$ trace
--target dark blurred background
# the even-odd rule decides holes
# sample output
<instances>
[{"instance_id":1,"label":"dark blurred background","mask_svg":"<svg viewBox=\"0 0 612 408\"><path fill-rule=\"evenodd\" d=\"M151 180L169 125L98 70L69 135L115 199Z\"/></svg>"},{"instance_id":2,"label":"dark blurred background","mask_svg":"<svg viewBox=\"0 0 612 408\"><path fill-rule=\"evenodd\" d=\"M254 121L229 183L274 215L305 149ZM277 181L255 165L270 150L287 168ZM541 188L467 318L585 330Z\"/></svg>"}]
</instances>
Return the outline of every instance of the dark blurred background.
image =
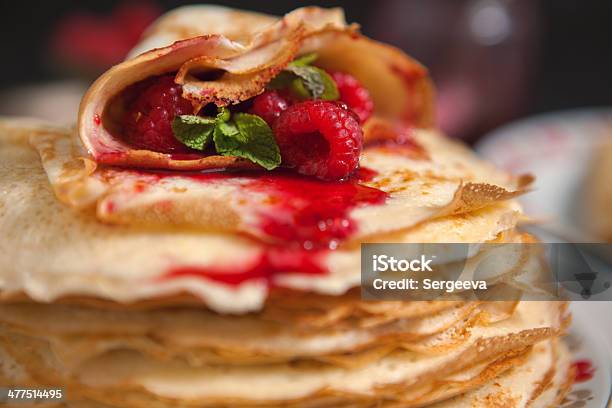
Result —
<instances>
[{"instance_id":1,"label":"dark blurred background","mask_svg":"<svg viewBox=\"0 0 612 408\"><path fill-rule=\"evenodd\" d=\"M341 6L346 10L347 20L359 22L365 35L399 46L429 67L438 87L438 115L441 126L452 135L473 141L492 128L516 118L536 113L570 108L612 105L612 93L609 88L612 78L612 0L389 0L385 1L217 1L218 4L276 14L281 14L304 5ZM14 1L3 3L0 19L3 58L0 67L0 114L26 114L69 121L82 91L99 73L120 60L137 40L145 26L163 11L182 5L197 3L185 1L75 1L55 0L36 2Z\"/></svg>"}]
</instances>

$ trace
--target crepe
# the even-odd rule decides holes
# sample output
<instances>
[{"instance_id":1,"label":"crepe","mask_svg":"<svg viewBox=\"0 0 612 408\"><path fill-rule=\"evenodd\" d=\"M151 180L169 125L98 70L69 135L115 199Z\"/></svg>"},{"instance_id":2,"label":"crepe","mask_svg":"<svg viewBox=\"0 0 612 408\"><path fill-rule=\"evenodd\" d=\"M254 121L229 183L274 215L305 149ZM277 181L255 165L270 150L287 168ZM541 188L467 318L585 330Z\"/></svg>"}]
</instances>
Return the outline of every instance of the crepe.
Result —
<instances>
[{"instance_id":1,"label":"crepe","mask_svg":"<svg viewBox=\"0 0 612 408\"><path fill-rule=\"evenodd\" d=\"M349 367L310 362L286 364L241 365L229 366L204 365L200 367L174 359L163 363L128 350L141 350L137 345L125 345L113 351L95 348L99 354L88 359L75 367L63 364L62 355L51 352L44 340L20 335L6 329L2 331L2 338L12 356L25 364L34 376L45 383L57 382L71 384L71 372L78 376L74 379L81 385L70 385L71 389L107 403L122 404L126 396L133 395L134 401L144 397L144 401L133 406L145 406L147 400L167 398L170 405L174 398L195 406L222 404L241 405L270 404L307 399L342 395L344 401L380 398L381 392L390 397L401 390L394 398L402 400L402 393L413 387L423 387L434 378L453 373L480 362L491 364L509 357L539 341L561 332L567 323L563 307L548 302L522 302L511 317L491 325L477 326L471 330L467 342L445 353L425 355L400 349L361 365ZM100 390L109 389L122 389L122 396ZM473 369L477 374L483 372L483 367ZM464 370L462 375L470 378L470 374ZM257 392L252 389L255 381Z\"/></svg>"},{"instance_id":2,"label":"crepe","mask_svg":"<svg viewBox=\"0 0 612 408\"><path fill-rule=\"evenodd\" d=\"M191 6L172 11L153 24L128 59L102 75L84 96L74 130L18 118L0 120L0 351L0 380L11 387L66 387L65 407L299 407L544 406L558 402L571 386L570 357L560 339L570 323L566 302L551 301L546 288L548 270L533 237L516 229L523 212L515 197L528 191L531 177L510 175L477 158L468 148L438 132L433 125L433 90L426 69L400 51L362 36L357 26L347 24L340 9L303 8L281 18L213 6ZM264 171L245 159L211 153L182 156L135 148L127 143L119 120L139 82L161 74L171 74L195 107L236 105L263 92L267 83L297 57L317 52L316 67L352 73L368 90L374 102L374 114L360 124L365 142L357 170L339 182L295 175L290 168ZM462 280L483 279L491 290L485 295L464 289L422 301L418 290L402 301L362 298L361 243L410 243L415 256L429 243L440 244L430 277L451 280L460 265ZM451 243L470 244L466 255L458 258ZM544 301L526 301L535 293Z\"/></svg>"},{"instance_id":3,"label":"crepe","mask_svg":"<svg viewBox=\"0 0 612 408\"><path fill-rule=\"evenodd\" d=\"M156 23L135 53L143 52L104 73L92 86L83 99L80 107L78 129L83 144L97 163L173 169L200 169L226 167L253 167L250 162L232 156L212 156L179 160L169 154L131 148L121 141L116 117L123 111L123 101L113 99L127 87L149 77L176 71L176 81L183 86L183 95L188 96L200 107L210 102L220 106L238 103L261 93L263 86L281 71L296 56L316 51L319 67L344 71L355 75L371 91L378 113L391 118L407 119L419 128L432 125L432 88L425 69L403 53L392 47L378 43L360 35L354 26L347 25L341 9L302 8L292 12L270 25L264 24L271 21L256 14L234 12L230 17L224 18L228 10L203 6L176 10ZM212 80L200 80L202 73L221 70L223 75ZM181 26L180 36L176 35L175 25ZM358 65L353 59L360 55Z\"/></svg>"},{"instance_id":4,"label":"crepe","mask_svg":"<svg viewBox=\"0 0 612 408\"><path fill-rule=\"evenodd\" d=\"M291 213L306 208L310 203L300 194L288 195L284 178L277 181L237 175L231 177L178 173L165 174L120 170L113 168L98 168L79 150L78 143L66 133L52 133L33 137L31 141L41 155L45 169L59 199L67 204L82 208L95 207L97 216L103 222L132 225L179 226L227 232L242 232L271 241L281 238L261 227L270 222L281 224L292 217ZM513 178L478 159L466 149L433 132L421 131L415 133L415 138L431 158L427 160L415 159L394 151L380 151L376 148L366 149L361 160L362 166L377 174L373 178L359 184L378 189L389 194L384 204L361 204L347 213L345 217L353 219L358 229L351 234L354 239L411 227L428 219L451 214L460 214L474 211L493 203L515 197L525 191L528 181L522 178ZM342 192L317 181L301 181L301 188L312 190L318 200L325 200L326 196ZM294 198L294 205L288 207L283 203L288 199Z\"/></svg>"},{"instance_id":5,"label":"crepe","mask_svg":"<svg viewBox=\"0 0 612 408\"><path fill-rule=\"evenodd\" d=\"M458 407L489 407L493 406L508 407L551 407L561 402L559 397L563 394L567 378L570 362L569 356L566 347L556 342L543 342L534 347L526 363L513 368L491 383L482 388L432 406L437 408Z\"/></svg>"},{"instance_id":6,"label":"crepe","mask_svg":"<svg viewBox=\"0 0 612 408\"><path fill-rule=\"evenodd\" d=\"M330 325L315 327L306 327L268 319L268 315L236 317L230 320L205 311L183 310L129 311L104 311L88 308L78 309L68 306L44 306L21 304L4 305L0 309L0 318L10 330L30 335L45 336L51 339L54 352L74 364L105 350L112 350L131 345L146 354L165 360L175 358L190 361L192 365L256 364L309 359L343 365L360 365L372 356L379 357L392 351L400 344L402 349L417 350L422 353L436 354L458 346L468 340L466 333L474 326L493 323L507 318L514 312L516 302L496 306L475 302L457 302L456 305L427 316L404 318L393 313L380 313L374 318L356 322L348 318ZM43 315L48 322L57 322L47 325L37 324ZM274 305L268 305L265 312L274 314Z\"/></svg>"}]
</instances>

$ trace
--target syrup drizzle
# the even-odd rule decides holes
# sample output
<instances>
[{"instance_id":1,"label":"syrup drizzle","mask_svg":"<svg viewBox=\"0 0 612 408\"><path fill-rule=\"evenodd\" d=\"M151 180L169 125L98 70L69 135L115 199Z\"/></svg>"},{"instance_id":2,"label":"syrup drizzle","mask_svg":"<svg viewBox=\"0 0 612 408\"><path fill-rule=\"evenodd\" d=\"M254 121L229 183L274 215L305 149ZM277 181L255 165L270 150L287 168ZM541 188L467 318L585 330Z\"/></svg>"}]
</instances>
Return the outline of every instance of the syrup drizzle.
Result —
<instances>
[{"instance_id":1,"label":"syrup drizzle","mask_svg":"<svg viewBox=\"0 0 612 408\"><path fill-rule=\"evenodd\" d=\"M269 246L259 256L255 262L230 267L222 267L181 266L170 269L166 274L162 276L162 280L184 277L198 277L207 279L230 286L238 286L245 282L255 280L263 280L269 288L274 286L274 277L279 274L290 273L296 273L312 275L322 275L328 272L321 264L320 259L321 251L308 251L297 248L288 248Z\"/></svg>"},{"instance_id":2,"label":"syrup drizzle","mask_svg":"<svg viewBox=\"0 0 612 408\"><path fill-rule=\"evenodd\" d=\"M374 205L382 204L387 199L387 194L380 190L362 185L359 181L366 181L361 177L373 177L372 170L364 170L349 180L338 182L325 182L310 178L286 174L260 177L246 188L270 194L274 199L272 206L260 214L261 221L259 228L263 234L289 246L300 246L304 249L334 249L343 241L349 238L357 229L356 223L350 216L350 211L354 208L365 204Z\"/></svg>"},{"instance_id":3,"label":"syrup drizzle","mask_svg":"<svg viewBox=\"0 0 612 408\"><path fill-rule=\"evenodd\" d=\"M580 383L585 382L591 380L594 376L596 370L593 366L592 362L588 359L575 361L572 365L575 370L575 382Z\"/></svg>"},{"instance_id":4,"label":"syrup drizzle","mask_svg":"<svg viewBox=\"0 0 612 408\"><path fill-rule=\"evenodd\" d=\"M285 171L236 173L228 172L209 172L185 174L182 176L201 183L210 183L221 180L230 180L238 177L245 183L240 185L243 192L263 193L268 197L258 214L258 222L255 226L261 235L281 246L290 247L299 246L306 250L317 249L335 249L339 243L349 238L357 229L356 223L350 216L350 212L353 208L364 205L379 205L386 201L388 194L378 189L362 185L362 182L371 181L377 174L376 170L361 168L351 177L345 180L333 182L323 181L311 177L307 177ZM158 179L173 176L173 173L145 173Z\"/></svg>"},{"instance_id":5,"label":"syrup drizzle","mask_svg":"<svg viewBox=\"0 0 612 408\"><path fill-rule=\"evenodd\" d=\"M162 279L196 276L235 286L254 279L264 279L269 286L274 286L274 277L279 274L292 273L319 275L327 272L321 261L324 256L357 231L357 224L350 216L350 211L354 208L363 205L378 205L385 202L387 194L380 190L362 185L361 182L372 180L377 174L374 170L362 168L351 179L335 182L326 182L285 172L263 173L251 173L238 176L249 181L242 187L248 192L265 193L271 198L259 215L259 223L257 227L263 235L273 239L273 243L264 244L264 249L257 260L249 264L237 264L231 268L205 267L186 265L171 268ZM226 172L190 174L190 178L204 183L236 176Z\"/></svg>"}]
</instances>

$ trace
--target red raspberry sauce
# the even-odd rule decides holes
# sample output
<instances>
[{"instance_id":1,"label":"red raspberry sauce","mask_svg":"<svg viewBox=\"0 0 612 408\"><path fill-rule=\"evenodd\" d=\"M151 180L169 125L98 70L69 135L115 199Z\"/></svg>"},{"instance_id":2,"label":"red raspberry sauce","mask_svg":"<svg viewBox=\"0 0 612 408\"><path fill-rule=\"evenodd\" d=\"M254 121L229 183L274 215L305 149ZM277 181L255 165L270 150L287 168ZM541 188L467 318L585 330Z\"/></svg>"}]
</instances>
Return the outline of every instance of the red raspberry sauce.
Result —
<instances>
[{"instance_id":1,"label":"red raspberry sauce","mask_svg":"<svg viewBox=\"0 0 612 408\"><path fill-rule=\"evenodd\" d=\"M238 177L251 179L242 187L247 191L269 193L271 203L259 215L260 223L258 227L261 233L277 242L265 244L264 252L255 263L243 265L238 264L230 270L215 267L209 268L194 266L178 266L171 269L163 278L173 278L187 276L200 276L230 285L237 285L252 279L264 279L272 285L274 276L283 273L324 274L326 270L320 261L325 254L337 247L339 243L348 239L357 229L356 223L350 216L350 210L363 204L376 205L384 203L388 194L377 189L362 185L358 182L370 180L377 174L374 170L362 169L349 180L336 182L326 182L289 173L259 174L238 175ZM227 173L201 173L188 176L204 183L225 178L237 177Z\"/></svg>"},{"instance_id":2,"label":"red raspberry sauce","mask_svg":"<svg viewBox=\"0 0 612 408\"><path fill-rule=\"evenodd\" d=\"M291 272L314 275L321 275L327 272L321 265L319 259L321 253L316 251L307 251L300 249L292 249L270 246L260 255L256 261L249 264L237 265L231 268L213 267L183 266L172 268L162 279L168 279L184 277L201 277L232 286L237 286L247 281L263 279L268 286L274 286L274 275Z\"/></svg>"},{"instance_id":3,"label":"red raspberry sauce","mask_svg":"<svg viewBox=\"0 0 612 408\"><path fill-rule=\"evenodd\" d=\"M276 199L271 212L268 208L261 216L264 221L259 225L264 235L295 245L301 245L304 249L323 248L334 249L340 242L349 238L357 229L356 222L348 215L352 208L366 204L382 204L388 195L380 190L361 185L355 179L342 182L324 182L311 178L284 174L280 175L258 177L247 189L269 193Z\"/></svg>"},{"instance_id":4,"label":"red raspberry sauce","mask_svg":"<svg viewBox=\"0 0 612 408\"><path fill-rule=\"evenodd\" d=\"M596 371L592 364L591 360L579 360L573 363L573 367L575 370L575 383L579 383L588 381L592 379Z\"/></svg>"}]
</instances>

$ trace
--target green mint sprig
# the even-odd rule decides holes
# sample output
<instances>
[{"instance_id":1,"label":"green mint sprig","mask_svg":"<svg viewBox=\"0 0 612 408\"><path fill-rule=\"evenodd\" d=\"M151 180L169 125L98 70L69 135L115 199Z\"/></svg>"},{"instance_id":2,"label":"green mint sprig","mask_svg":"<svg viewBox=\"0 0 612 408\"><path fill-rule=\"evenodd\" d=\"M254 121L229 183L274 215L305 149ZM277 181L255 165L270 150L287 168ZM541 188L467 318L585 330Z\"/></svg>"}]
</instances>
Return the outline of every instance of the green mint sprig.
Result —
<instances>
[{"instance_id":1,"label":"green mint sprig","mask_svg":"<svg viewBox=\"0 0 612 408\"><path fill-rule=\"evenodd\" d=\"M191 115L176 116L172 123L172 127L173 133L178 140L185 145L193 149L202 151L206 149L212 139L213 133L217 120L214 118L203 117Z\"/></svg>"},{"instance_id":2,"label":"green mint sprig","mask_svg":"<svg viewBox=\"0 0 612 408\"><path fill-rule=\"evenodd\" d=\"M327 72L320 68L310 65L318 57L314 52L300 57L288 64L286 68L269 83L268 87L272 89L278 89L289 88L292 93L300 99L314 99L335 100L339 98L339 93L335 82Z\"/></svg>"},{"instance_id":3,"label":"green mint sprig","mask_svg":"<svg viewBox=\"0 0 612 408\"><path fill-rule=\"evenodd\" d=\"M190 115L181 115L174 118L172 125L172 129L175 136L180 142L193 149L203 151L213 142L217 153L224 156L233 156L245 158L269 170L279 167L281 160L280 151L272 131L266 122L260 116L244 113L236 113L232 115L228 108L220 108L215 118Z\"/></svg>"}]
</instances>

